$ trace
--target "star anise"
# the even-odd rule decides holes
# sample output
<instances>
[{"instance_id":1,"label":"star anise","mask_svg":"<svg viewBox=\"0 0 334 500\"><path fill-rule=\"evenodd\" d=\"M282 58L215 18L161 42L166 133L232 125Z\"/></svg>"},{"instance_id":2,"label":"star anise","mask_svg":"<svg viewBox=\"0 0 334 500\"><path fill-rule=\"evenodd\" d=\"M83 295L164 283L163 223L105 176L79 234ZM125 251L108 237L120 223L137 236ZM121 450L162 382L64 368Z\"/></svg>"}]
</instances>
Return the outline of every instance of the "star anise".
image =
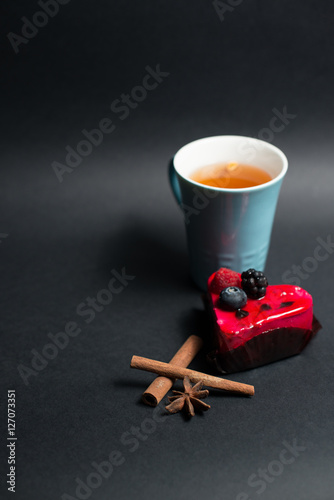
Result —
<instances>
[{"instance_id":1,"label":"star anise","mask_svg":"<svg viewBox=\"0 0 334 500\"><path fill-rule=\"evenodd\" d=\"M183 381L184 388L184 392L173 390L174 396L168 397L170 404L165 409L170 413L176 413L180 411L184 408L187 412L189 416L195 416L195 409L203 411L210 409L210 405L207 404L200 400L208 396L209 392L208 390L201 390L203 385L203 381L199 381L192 387L188 377L186 376Z\"/></svg>"}]
</instances>

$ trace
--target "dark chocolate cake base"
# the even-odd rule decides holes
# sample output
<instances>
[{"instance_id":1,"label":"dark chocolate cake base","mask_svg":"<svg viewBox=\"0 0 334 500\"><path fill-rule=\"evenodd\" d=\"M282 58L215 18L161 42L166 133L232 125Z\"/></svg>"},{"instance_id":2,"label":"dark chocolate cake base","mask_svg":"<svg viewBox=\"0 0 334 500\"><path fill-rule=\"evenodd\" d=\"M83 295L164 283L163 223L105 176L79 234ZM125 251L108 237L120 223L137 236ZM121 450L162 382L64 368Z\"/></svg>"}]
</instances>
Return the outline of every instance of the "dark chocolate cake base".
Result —
<instances>
[{"instance_id":1,"label":"dark chocolate cake base","mask_svg":"<svg viewBox=\"0 0 334 500\"><path fill-rule=\"evenodd\" d=\"M209 361L220 373L232 373L246 370L274 362L300 353L319 330L321 326L317 319L313 316L312 330L308 330L296 328L278 328L264 332L251 339L244 344L235 349L221 353L217 349L210 352L207 356Z\"/></svg>"}]
</instances>

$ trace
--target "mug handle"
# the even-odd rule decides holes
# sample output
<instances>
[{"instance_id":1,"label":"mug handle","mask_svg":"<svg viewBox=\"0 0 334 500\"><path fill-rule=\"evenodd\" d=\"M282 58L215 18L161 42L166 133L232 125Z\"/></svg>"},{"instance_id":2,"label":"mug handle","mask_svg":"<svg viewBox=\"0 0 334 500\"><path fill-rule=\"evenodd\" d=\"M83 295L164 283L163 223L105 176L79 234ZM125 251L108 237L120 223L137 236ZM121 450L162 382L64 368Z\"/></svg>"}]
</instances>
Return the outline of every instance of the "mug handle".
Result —
<instances>
[{"instance_id":1,"label":"mug handle","mask_svg":"<svg viewBox=\"0 0 334 500\"><path fill-rule=\"evenodd\" d=\"M178 205L182 204L181 192L179 183L172 158L169 163L168 170L169 181L173 194Z\"/></svg>"}]
</instances>

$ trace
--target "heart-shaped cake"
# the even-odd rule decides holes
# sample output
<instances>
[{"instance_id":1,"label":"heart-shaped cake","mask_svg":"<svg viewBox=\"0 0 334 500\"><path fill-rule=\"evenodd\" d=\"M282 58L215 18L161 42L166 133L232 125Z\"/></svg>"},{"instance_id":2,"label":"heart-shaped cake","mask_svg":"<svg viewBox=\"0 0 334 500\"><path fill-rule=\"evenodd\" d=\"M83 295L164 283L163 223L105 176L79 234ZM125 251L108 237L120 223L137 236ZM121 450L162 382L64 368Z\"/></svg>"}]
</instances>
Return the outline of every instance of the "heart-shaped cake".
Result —
<instances>
[{"instance_id":1,"label":"heart-shaped cake","mask_svg":"<svg viewBox=\"0 0 334 500\"><path fill-rule=\"evenodd\" d=\"M207 304L213 324L213 341L215 349L209 354L209 359L214 362L219 371L226 373L231 373L263 365L300 353L321 327L313 314L313 303L312 296L305 290L297 286L289 285L273 285L269 286L263 273L251 269L241 274L222 268L209 277L208 283Z\"/></svg>"}]
</instances>

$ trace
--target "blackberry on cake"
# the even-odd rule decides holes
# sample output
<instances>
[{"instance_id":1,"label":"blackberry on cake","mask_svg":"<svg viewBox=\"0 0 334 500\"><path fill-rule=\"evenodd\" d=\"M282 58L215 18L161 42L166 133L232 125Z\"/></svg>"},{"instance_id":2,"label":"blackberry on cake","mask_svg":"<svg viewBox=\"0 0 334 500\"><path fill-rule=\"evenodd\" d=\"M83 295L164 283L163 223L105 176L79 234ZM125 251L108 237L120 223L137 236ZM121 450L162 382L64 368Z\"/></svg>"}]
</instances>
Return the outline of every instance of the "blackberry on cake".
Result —
<instances>
[{"instance_id":1,"label":"blackberry on cake","mask_svg":"<svg viewBox=\"0 0 334 500\"><path fill-rule=\"evenodd\" d=\"M266 289L268 285L268 281L266 277L263 272L255 270L256 269L251 268L241 274L241 284L243 289L249 297L257 299L264 297L266 293Z\"/></svg>"}]
</instances>

